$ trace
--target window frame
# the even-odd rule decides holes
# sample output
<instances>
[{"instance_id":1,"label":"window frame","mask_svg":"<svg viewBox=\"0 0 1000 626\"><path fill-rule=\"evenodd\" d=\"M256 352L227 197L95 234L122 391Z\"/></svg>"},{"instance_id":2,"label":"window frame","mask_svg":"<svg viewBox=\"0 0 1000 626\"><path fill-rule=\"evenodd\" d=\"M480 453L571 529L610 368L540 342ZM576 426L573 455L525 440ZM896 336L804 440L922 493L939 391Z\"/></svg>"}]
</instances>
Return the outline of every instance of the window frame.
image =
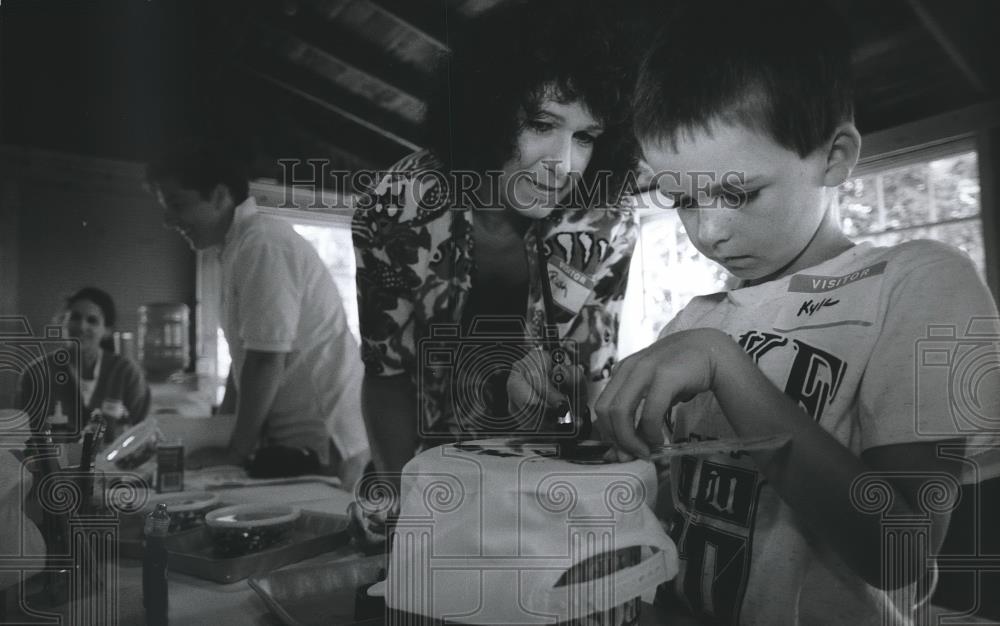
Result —
<instances>
[{"instance_id":1,"label":"window frame","mask_svg":"<svg viewBox=\"0 0 1000 626\"><path fill-rule=\"evenodd\" d=\"M980 213L983 229L983 240L987 285L996 301L1000 301L1000 203L996 179L1000 169L997 153L1000 148L1000 99L974 105L872 133L863 134L861 156L855 172L861 175L885 163L905 163L906 159L922 153L932 155L934 150L943 149L956 142L968 141L977 153L980 187Z\"/></svg>"}]
</instances>

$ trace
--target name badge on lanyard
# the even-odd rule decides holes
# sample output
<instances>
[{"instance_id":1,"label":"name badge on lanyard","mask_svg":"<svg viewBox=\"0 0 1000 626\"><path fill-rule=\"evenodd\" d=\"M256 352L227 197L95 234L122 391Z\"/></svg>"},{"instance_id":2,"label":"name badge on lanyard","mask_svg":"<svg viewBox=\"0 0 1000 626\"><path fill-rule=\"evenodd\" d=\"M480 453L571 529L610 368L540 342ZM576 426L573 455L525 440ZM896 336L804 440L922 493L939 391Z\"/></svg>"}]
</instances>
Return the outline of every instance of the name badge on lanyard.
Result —
<instances>
[{"instance_id":1,"label":"name badge on lanyard","mask_svg":"<svg viewBox=\"0 0 1000 626\"><path fill-rule=\"evenodd\" d=\"M572 267L562 259L554 258L549 258L547 264L548 276L554 303L565 312L574 317L583 306L594 287L596 282L592 277Z\"/></svg>"}]
</instances>

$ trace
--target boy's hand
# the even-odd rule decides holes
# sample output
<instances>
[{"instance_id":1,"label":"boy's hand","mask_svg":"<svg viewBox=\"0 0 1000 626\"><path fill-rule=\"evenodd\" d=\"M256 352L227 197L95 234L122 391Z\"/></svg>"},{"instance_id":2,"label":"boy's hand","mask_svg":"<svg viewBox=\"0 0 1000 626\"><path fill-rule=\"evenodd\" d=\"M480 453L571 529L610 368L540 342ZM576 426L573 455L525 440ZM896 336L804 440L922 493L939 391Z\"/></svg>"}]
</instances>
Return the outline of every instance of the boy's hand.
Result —
<instances>
[{"instance_id":1,"label":"boy's hand","mask_svg":"<svg viewBox=\"0 0 1000 626\"><path fill-rule=\"evenodd\" d=\"M618 461L627 461L635 457L647 458L651 448L664 443L661 427L668 412L673 405L690 399L699 393L713 389L717 364L733 358L736 352L743 353L727 335L715 329L695 329L669 335L621 362L615 369L610 380L595 404L598 426L603 437L616 447ZM637 426L635 419L641 403L643 409Z\"/></svg>"}]
</instances>

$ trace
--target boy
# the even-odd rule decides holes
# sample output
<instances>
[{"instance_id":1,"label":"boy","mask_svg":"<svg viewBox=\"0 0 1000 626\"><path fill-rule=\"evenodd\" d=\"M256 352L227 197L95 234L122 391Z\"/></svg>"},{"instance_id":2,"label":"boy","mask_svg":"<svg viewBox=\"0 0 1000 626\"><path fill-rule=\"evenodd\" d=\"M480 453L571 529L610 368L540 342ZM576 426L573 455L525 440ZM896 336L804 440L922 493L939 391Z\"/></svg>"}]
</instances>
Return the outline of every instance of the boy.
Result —
<instances>
[{"instance_id":1,"label":"boy","mask_svg":"<svg viewBox=\"0 0 1000 626\"><path fill-rule=\"evenodd\" d=\"M842 231L829 201L856 163L861 143L851 104L849 46L836 14L800 0L745 0L729 3L691 2L669 21L669 31L656 40L643 63L636 96L636 127L646 161L659 176L659 190L671 198L694 246L743 281L735 291L696 298L669 325L655 344L621 363L596 405L599 427L614 443L619 460L645 455L663 440L663 427L674 441L790 434L791 442L776 450L679 457L672 462L670 488L678 515L672 530L682 561L673 589L694 616L714 624L907 623L932 589L937 571L932 559L947 529L949 506L929 502L929 490L952 495L976 448L959 428L955 405L995 420L1000 411L997 395L997 312L991 298L964 254L938 242L912 241L888 249L850 242ZM952 384L914 358L931 325L944 325L963 336L973 319L988 340L987 382L952 380ZM892 522L913 521L922 529L890 542Z\"/></svg>"}]
</instances>

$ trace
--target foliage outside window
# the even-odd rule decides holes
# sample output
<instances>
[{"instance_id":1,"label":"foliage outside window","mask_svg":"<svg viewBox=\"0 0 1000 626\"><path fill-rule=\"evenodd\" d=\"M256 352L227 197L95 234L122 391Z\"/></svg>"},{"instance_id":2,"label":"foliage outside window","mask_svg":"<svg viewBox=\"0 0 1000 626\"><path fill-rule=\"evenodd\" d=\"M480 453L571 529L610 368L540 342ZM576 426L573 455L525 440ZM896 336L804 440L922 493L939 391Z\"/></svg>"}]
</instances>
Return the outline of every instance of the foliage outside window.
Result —
<instances>
[{"instance_id":1,"label":"foliage outside window","mask_svg":"<svg viewBox=\"0 0 1000 626\"><path fill-rule=\"evenodd\" d=\"M915 239L935 239L957 247L969 255L985 281L985 257L982 224L980 213L980 191L977 154L974 150L946 157L888 169L878 170L846 181L836 198L845 232L856 241L870 241L880 246L889 246Z\"/></svg>"}]
</instances>

